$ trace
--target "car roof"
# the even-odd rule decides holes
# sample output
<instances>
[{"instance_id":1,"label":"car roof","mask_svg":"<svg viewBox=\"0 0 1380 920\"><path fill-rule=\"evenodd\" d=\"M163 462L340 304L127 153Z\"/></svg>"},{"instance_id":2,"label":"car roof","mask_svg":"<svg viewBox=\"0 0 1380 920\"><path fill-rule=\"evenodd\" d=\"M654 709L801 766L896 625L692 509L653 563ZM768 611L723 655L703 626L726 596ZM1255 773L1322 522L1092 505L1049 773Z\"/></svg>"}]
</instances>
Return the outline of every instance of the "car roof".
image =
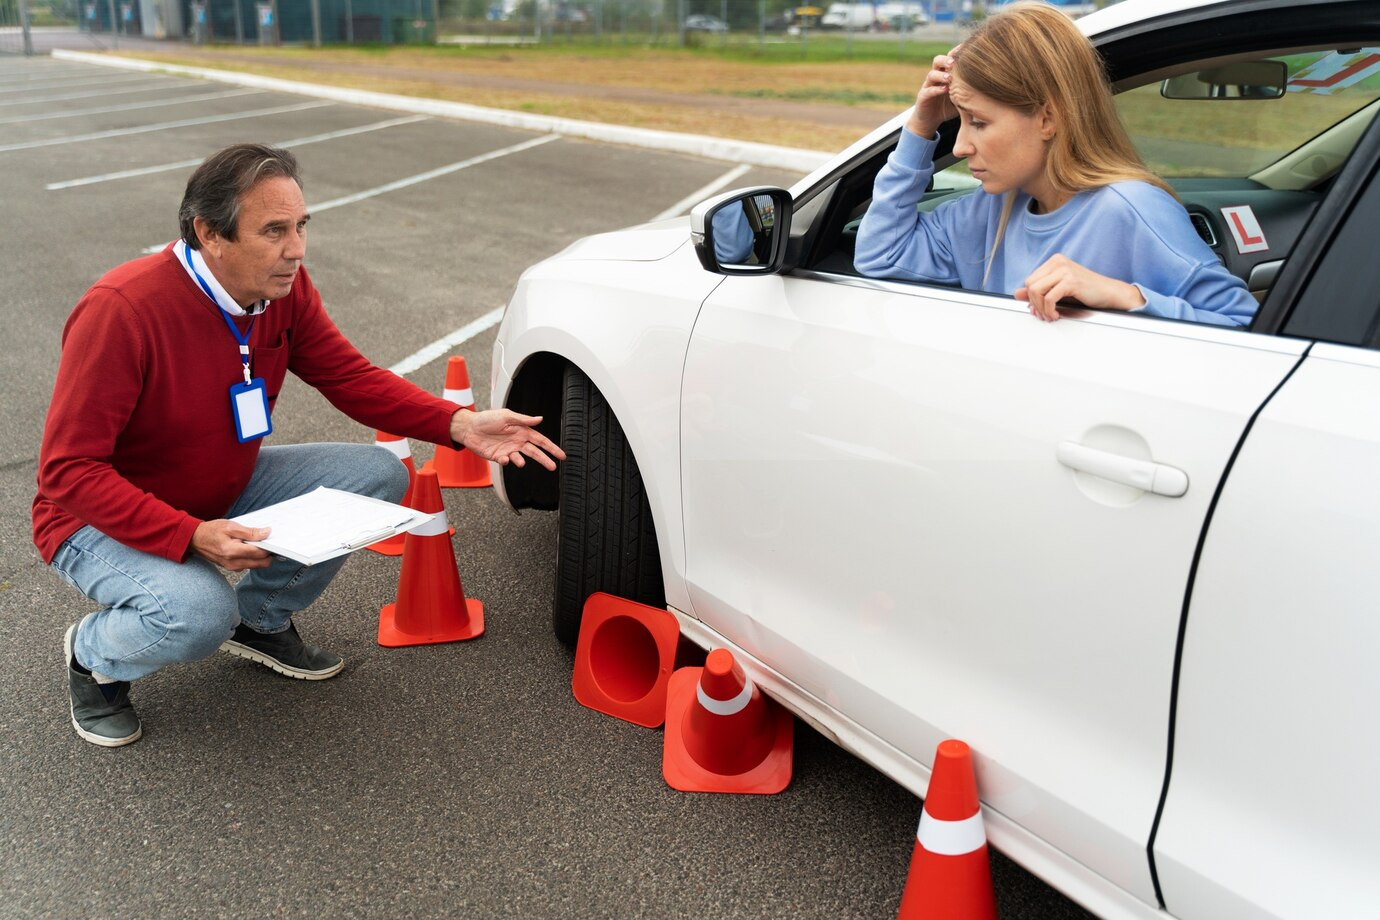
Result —
<instances>
[{"instance_id":1,"label":"car roof","mask_svg":"<svg viewBox=\"0 0 1380 920\"><path fill-rule=\"evenodd\" d=\"M1128 24L1153 19L1159 16L1180 12L1185 10L1224 5L1228 0L1212 0L1208 2L1201 0L1124 0L1079 18L1076 23L1084 34L1094 37L1102 33Z\"/></svg>"}]
</instances>

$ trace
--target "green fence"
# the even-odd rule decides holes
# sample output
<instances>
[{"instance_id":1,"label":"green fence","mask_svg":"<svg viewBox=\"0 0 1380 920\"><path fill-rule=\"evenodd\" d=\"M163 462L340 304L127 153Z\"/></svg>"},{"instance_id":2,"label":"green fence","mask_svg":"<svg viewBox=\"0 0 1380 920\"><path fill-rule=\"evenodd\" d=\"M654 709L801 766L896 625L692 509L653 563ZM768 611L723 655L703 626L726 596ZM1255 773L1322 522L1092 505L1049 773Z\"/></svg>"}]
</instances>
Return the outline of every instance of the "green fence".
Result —
<instances>
[{"instance_id":1,"label":"green fence","mask_svg":"<svg viewBox=\"0 0 1380 920\"><path fill-rule=\"evenodd\" d=\"M436 0L259 0L183 0L184 21L189 22L188 37L195 41L255 44L434 43L436 39Z\"/></svg>"}]
</instances>

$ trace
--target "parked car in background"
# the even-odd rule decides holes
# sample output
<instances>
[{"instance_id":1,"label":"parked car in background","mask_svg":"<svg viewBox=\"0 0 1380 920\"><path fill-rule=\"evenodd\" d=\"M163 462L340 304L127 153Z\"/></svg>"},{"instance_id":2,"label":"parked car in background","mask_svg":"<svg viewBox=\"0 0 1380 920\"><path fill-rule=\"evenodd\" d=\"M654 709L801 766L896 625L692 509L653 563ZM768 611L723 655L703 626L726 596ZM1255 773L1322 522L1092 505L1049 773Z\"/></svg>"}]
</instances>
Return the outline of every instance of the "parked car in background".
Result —
<instances>
[{"instance_id":1,"label":"parked car in background","mask_svg":"<svg viewBox=\"0 0 1380 920\"><path fill-rule=\"evenodd\" d=\"M878 10L871 2L859 2L857 3L836 3L830 4L820 21L820 28L827 29L865 30L872 27L877 18Z\"/></svg>"},{"instance_id":2,"label":"parked car in background","mask_svg":"<svg viewBox=\"0 0 1380 920\"><path fill-rule=\"evenodd\" d=\"M726 22L714 16L705 14L693 14L686 17L683 25L686 32L699 32L720 33L727 32L729 27Z\"/></svg>"},{"instance_id":3,"label":"parked car in background","mask_svg":"<svg viewBox=\"0 0 1380 920\"><path fill-rule=\"evenodd\" d=\"M859 275L851 258L858 224L906 116L902 113L787 190L757 187L719 195L680 218L586 238L526 271L515 290L494 345L493 404L538 415L569 456L555 474L531 464L496 471L496 491L510 506L558 511L554 626L561 641L574 642L585 597L602 590L672 610L684 634L705 647L729 647L763 689L826 735L923 796L937 742L955 736L973 746L987 832L994 845L1101 917L1206 920L1373 917L1380 902L1380 725L1373 714L1380 683L1380 258L1380 5L1371 0L1126 0L1077 21L1103 54L1121 115L1144 158L1173 185L1200 236L1261 302L1250 328L1232 329L1072 307L1059 323L1040 323L1010 296ZM948 123L940 129L936 174L921 209L974 192ZM753 241L724 265L715 253L716 216L732 207Z\"/></svg>"},{"instance_id":4,"label":"parked car in background","mask_svg":"<svg viewBox=\"0 0 1380 920\"><path fill-rule=\"evenodd\" d=\"M818 28L824 11L821 7L806 5L787 9L783 14L787 19L789 24L786 31L798 34L800 30Z\"/></svg>"},{"instance_id":5,"label":"parked car in background","mask_svg":"<svg viewBox=\"0 0 1380 920\"><path fill-rule=\"evenodd\" d=\"M892 0L877 5L878 20L886 24L889 29L900 31L917 28L929 24L929 17L924 4L917 2L900 2L900 0Z\"/></svg>"},{"instance_id":6,"label":"parked car in background","mask_svg":"<svg viewBox=\"0 0 1380 920\"><path fill-rule=\"evenodd\" d=\"M918 2L902 2L898 0L883 3L859 2L832 3L818 23L822 29L844 29L858 31L871 29L882 30L908 30L928 23L928 17L923 5Z\"/></svg>"}]
</instances>

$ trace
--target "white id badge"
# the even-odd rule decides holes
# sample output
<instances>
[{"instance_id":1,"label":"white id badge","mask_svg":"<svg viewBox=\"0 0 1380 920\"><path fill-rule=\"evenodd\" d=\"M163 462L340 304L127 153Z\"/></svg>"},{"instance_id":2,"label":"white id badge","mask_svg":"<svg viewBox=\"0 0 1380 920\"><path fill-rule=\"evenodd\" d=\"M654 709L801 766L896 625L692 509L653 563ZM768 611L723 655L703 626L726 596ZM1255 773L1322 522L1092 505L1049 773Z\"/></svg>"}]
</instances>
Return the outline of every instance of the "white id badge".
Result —
<instances>
[{"instance_id":1,"label":"white id badge","mask_svg":"<svg viewBox=\"0 0 1380 920\"><path fill-rule=\"evenodd\" d=\"M236 427L237 438L241 443L260 438L272 432L271 419L269 414L264 379L255 378L249 382L236 384L230 387L231 404Z\"/></svg>"}]
</instances>

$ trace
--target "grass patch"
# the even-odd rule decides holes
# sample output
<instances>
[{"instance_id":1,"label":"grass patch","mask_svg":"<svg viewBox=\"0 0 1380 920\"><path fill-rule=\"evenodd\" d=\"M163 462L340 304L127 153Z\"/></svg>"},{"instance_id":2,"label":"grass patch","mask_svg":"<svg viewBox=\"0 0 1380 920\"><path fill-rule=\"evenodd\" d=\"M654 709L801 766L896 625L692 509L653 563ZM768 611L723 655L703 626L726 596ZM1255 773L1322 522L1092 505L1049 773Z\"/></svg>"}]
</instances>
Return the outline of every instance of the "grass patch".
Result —
<instances>
[{"instance_id":1,"label":"grass patch","mask_svg":"<svg viewBox=\"0 0 1380 920\"><path fill-rule=\"evenodd\" d=\"M874 40L859 38L852 40L836 32L813 32L804 37L769 34L761 38L754 32L729 33L725 38L688 33L685 47L678 46L676 32L630 32L623 34L606 30L602 37L576 35L568 39L559 34L544 36L541 43L508 44L504 40L513 36L494 34L494 44L442 44L434 46L417 46L419 50L441 54L457 53L466 55L505 52L554 56L583 55L591 57L614 57L649 50L687 56L708 56L730 61L764 64L800 62L896 62L917 65L927 64L935 55L949 50L955 42L911 39Z\"/></svg>"},{"instance_id":2,"label":"grass patch","mask_svg":"<svg viewBox=\"0 0 1380 920\"><path fill-rule=\"evenodd\" d=\"M914 95L907 93L882 93L870 91L793 89L789 90L754 89L737 90L732 94L738 97L776 99L797 102L819 102L855 106L872 106L883 105L898 111L913 101Z\"/></svg>"},{"instance_id":3,"label":"grass patch","mask_svg":"<svg viewBox=\"0 0 1380 920\"><path fill-rule=\"evenodd\" d=\"M613 47L557 44L535 47L385 47L268 48L216 45L183 51L134 54L145 59L190 66L243 71L279 78L612 123L828 151L839 150L910 103L923 73L917 66L889 61L753 61L705 49ZM799 113L774 112L765 107L697 100L697 96L814 103L877 111L875 120L801 120Z\"/></svg>"}]
</instances>

